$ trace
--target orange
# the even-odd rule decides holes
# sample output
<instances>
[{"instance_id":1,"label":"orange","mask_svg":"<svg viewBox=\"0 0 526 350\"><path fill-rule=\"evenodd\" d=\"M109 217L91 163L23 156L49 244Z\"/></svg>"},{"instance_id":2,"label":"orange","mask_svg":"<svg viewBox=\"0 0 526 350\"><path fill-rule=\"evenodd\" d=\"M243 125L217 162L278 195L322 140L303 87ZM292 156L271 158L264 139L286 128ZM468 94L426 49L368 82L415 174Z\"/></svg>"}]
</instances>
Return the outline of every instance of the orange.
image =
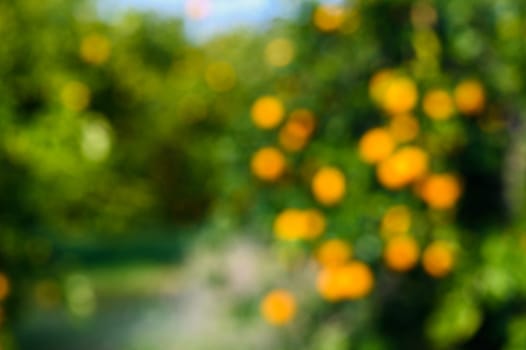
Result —
<instances>
[{"instance_id":1,"label":"orange","mask_svg":"<svg viewBox=\"0 0 526 350\"><path fill-rule=\"evenodd\" d=\"M374 164L388 157L393 151L395 147L395 143L389 132L383 128L373 128L366 132L359 141L359 152L362 160L367 163Z\"/></svg>"},{"instance_id":2,"label":"orange","mask_svg":"<svg viewBox=\"0 0 526 350\"><path fill-rule=\"evenodd\" d=\"M449 118L453 115L454 111L454 107L453 100L449 93L446 90L438 89L427 92L423 99L423 109L426 115L432 119L439 120L444 120Z\"/></svg>"},{"instance_id":3,"label":"orange","mask_svg":"<svg viewBox=\"0 0 526 350\"><path fill-rule=\"evenodd\" d=\"M384 260L387 266L392 270L400 272L406 271L414 267L418 260L419 252L419 248L417 242L412 237L406 236L400 236L389 240L383 254Z\"/></svg>"},{"instance_id":4,"label":"orange","mask_svg":"<svg viewBox=\"0 0 526 350\"><path fill-rule=\"evenodd\" d=\"M284 114L284 108L282 102L278 98L271 96L265 96L256 100L252 106L251 111L252 120L256 126L262 129L271 129L276 127L280 123L283 118Z\"/></svg>"},{"instance_id":5,"label":"orange","mask_svg":"<svg viewBox=\"0 0 526 350\"><path fill-rule=\"evenodd\" d=\"M276 218L274 222L274 232L275 236L279 239L286 240L295 240L304 238L309 229L308 224L309 224L307 218L302 210L289 208L281 212Z\"/></svg>"},{"instance_id":6,"label":"orange","mask_svg":"<svg viewBox=\"0 0 526 350\"><path fill-rule=\"evenodd\" d=\"M330 301L337 301L343 299L343 294L340 282L339 275L339 267L328 267L321 269L318 273L316 281L316 286L318 291L323 298Z\"/></svg>"},{"instance_id":7,"label":"orange","mask_svg":"<svg viewBox=\"0 0 526 350\"><path fill-rule=\"evenodd\" d=\"M405 234L407 233L410 227L411 223L411 215L409 209L403 205L393 206L394 207L389 208L382 218L381 225L381 233L384 238L389 238L393 236Z\"/></svg>"},{"instance_id":8,"label":"orange","mask_svg":"<svg viewBox=\"0 0 526 350\"><path fill-rule=\"evenodd\" d=\"M390 121L388 129L394 140L400 142L408 142L414 140L417 136L419 132L420 127L417 119L409 114L399 114L393 116Z\"/></svg>"},{"instance_id":9,"label":"orange","mask_svg":"<svg viewBox=\"0 0 526 350\"><path fill-rule=\"evenodd\" d=\"M442 241L436 241L432 243L424 250L422 260L423 267L426 272L433 277L438 278L443 277L449 273L452 269L454 265L454 261L453 250L451 246L448 242Z\"/></svg>"},{"instance_id":10,"label":"orange","mask_svg":"<svg viewBox=\"0 0 526 350\"><path fill-rule=\"evenodd\" d=\"M326 224L326 220L323 214L319 211L315 209L302 210L289 208L281 212L276 218L274 222L274 233L278 239L286 240L309 239L314 239L325 233Z\"/></svg>"},{"instance_id":11,"label":"orange","mask_svg":"<svg viewBox=\"0 0 526 350\"><path fill-rule=\"evenodd\" d=\"M397 151L388 158L378 164L377 171L377 178L382 185L388 189L399 189L424 176L428 169L428 156L426 152L419 148L414 146L407 146Z\"/></svg>"},{"instance_id":12,"label":"orange","mask_svg":"<svg viewBox=\"0 0 526 350\"><path fill-rule=\"evenodd\" d=\"M296 152L302 150L306 145L309 139L305 138L301 138L295 137L288 127L287 125L280 130L279 135L279 142L282 148L287 151L292 152Z\"/></svg>"},{"instance_id":13,"label":"orange","mask_svg":"<svg viewBox=\"0 0 526 350\"><path fill-rule=\"evenodd\" d=\"M290 323L296 314L296 302L294 296L288 291L281 289L277 289L272 291L265 296L260 305L260 311L264 319L270 324L280 326Z\"/></svg>"},{"instance_id":14,"label":"orange","mask_svg":"<svg viewBox=\"0 0 526 350\"><path fill-rule=\"evenodd\" d=\"M319 271L317 279L317 288L322 297L330 301L335 301L345 299L357 299L362 298L369 294L373 287L374 283L374 279L371 269L365 264L358 261L353 261L344 265L335 267L326 267Z\"/></svg>"},{"instance_id":15,"label":"orange","mask_svg":"<svg viewBox=\"0 0 526 350\"><path fill-rule=\"evenodd\" d=\"M343 296L349 299L356 299L364 297L373 289L374 280L372 272L368 266L362 262L354 261L341 267L340 274Z\"/></svg>"},{"instance_id":16,"label":"orange","mask_svg":"<svg viewBox=\"0 0 526 350\"><path fill-rule=\"evenodd\" d=\"M286 162L284 157L282 153L277 149L273 147L266 147L259 150L252 156L251 163L251 170L254 175L260 179L266 181L276 181L284 172L286 166Z\"/></svg>"},{"instance_id":17,"label":"orange","mask_svg":"<svg viewBox=\"0 0 526 350\"><path fill-rule=\"evenodd\" d=\"M313 20L314 24L320 31L327 32L334 31L338 29L343 25L345 17L345 12L342 6L336 5L319 5L316 9L313 15Z\"/></svg>"},{"instance_id":18,"label":"orange","mask_svg":"<svg viewBox=\"0 0 526 350\"><path fill-rule=\"evenodd\" d=\"M5 274L0 272L0 301L4 300L9 294L10 292L10 283L8 278Z\"/></svg>"},{"instance_id":19,"label":"orange","mask_svg":"<svg viewBox=\"0 0 526 350\"><path fill-rule=\"evenodd\" d=\"M326 221L325 217L321 211L314 209L310 209L303 212L305 216L307 224L307 228L303 238L309 239L313 239L317 238L322 235L325 231L326 227Z\"/></svg>"},{"instance_id":20,"label":"orange","mask_svg":"<svg viewBox=\"0 0 526 350\"><path fill-rule=\"evenodd\" d=\"M418 98L418 93L416 85L413 80L406 77L396 77L391 79L385 89L384 97L382 103L383 108L390 114L394 115L399 114L407 113L414 109Z\"/></svg>"},{"instance_id":21,"label":"orange","mask_svg":"<svg viewBox=\"0 0 526 350\"><path fill-rule=\"evenodd\" d=\"M280 131L279 138L279 142L284 149L291 152L299 151L303 148L314 130L315 124L315 119L313 114L308 109L299 109L292 112L286 123Z\"/></svg>"},{"instance_id":22,"label":"orange","mask_svg":"<svg viewBox=\"0 0 526 350\"><path fill-rule=\"evenodd\" d=\"M484 89L482 85L479 81L475 80L465 80L456 86L454 93L455 102L458 110L462 113L468 115L472 115L480 113L484 107L486 98Z\"/></svg>"},{"instance_id":23,"label":"orange","mask_svg":"<svg viewBox=\"0 0 526 350\"><path fill-rule=\"evenodd\" d=\"M325 267L331 267L340 266L347 262L351 258L352 254L352 248L350 244L343 240L339 239L331 239L322 243L316 252L316 258L319 264Z\"/></svg>"},{"instance_id":24,"label":"orange","mask_svg":"<svg viewBox=\"0 0 526 350\"><path fill-rule=\"evenodd\" d=\"M454 175L448 174L433 174L426 178L421 185L420 190L420 195L425 202L433 209L448 209L454 207L461 194L461 188L458 180Z\"/></svg>"},{"instance_id":25,"label":"orange","mask_svg":"<svg viewBox=\"0 0 526 350\"><path fill-rule=\"evenodd\" d=\"M369 94L373 101L379 104L382 104L388 86L391 81L395 76L394 72L389 69L382 69L373 75L369 82Z\"/></svg>"},{"instance_id":26,"label":"orange","mask_svg":"<svg viewBox=\"0 0 526 350\"><path fill-rule=\"evenodd\" d=\"M322 167L313 177L311 186L314 197L322 204L328 206L338 204L343 198L346 191L346 181L344 175L339 169L332 167Z\"/></svg>"}]
</instances>

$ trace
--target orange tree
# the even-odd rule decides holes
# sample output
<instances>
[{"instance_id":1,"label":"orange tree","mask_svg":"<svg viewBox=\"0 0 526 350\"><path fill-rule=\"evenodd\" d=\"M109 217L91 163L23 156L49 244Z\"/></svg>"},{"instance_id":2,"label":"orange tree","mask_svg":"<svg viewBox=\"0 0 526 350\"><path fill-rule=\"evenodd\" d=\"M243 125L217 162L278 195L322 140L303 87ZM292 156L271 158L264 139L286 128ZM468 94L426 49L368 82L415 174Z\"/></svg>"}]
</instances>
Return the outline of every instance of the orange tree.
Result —
<instances>
[{"instance_id":1,"label":"orange tree","mask_svg":"<svg viewBox=\"0 0 526 350\"><path fill-rule=\"evenodd\" d=\"M243 131L251 136L252 156L248 155L244 166L252 172L251 212L263 234L274 237L274 245L287 256L288 267L293 273L316 261L312 285L321 297L297 306L295 321L289 314L290 306L269 307L270 293L262 305L263 316L272 324L277 319L292 324L290 330L318 329L325 323L334 323L346 329L344 338L356 349L426 348L521 348L526 342L519 329L524 323L525 278L524 193L524 122L522 117L524 57L524 4L519 1L465 1L461 2L362 0L339 5L305 4L295 20L278 23L268 32L255 64L266 67L252 89L256 93L247 108ZM306 331L308 343L317 331Z\"/></svg>"},{"instance_id":2,"label":"orange tree","mask_svg":"<svg viewBox=\"0 0 526 350\"><path fill-rule=\"evenodd\" d=\"M248 225L277 247L291 275L313 264L310 286L316 297L276 280L259 306L263 316L272 324L281 326L285 348L378 349L409 348L525 348L523 302L526 291L524 248L524 128L523 124L524 18L526 4L518 0L415 1L405 0L359 0L336 6L320 6L307 0L295 18L275 22L265 34L237 31L213 39L198 48L184 40L180 21L132 13L111 24L99 20L88 2L22 0L0 3L0 31L4 39L0 57L1 171L0 294L8 322L16 317L21 303L49 309L61 304L62 274L84 265L109 263L102 257L84 258L84 250L105 246L111 259L159 256L159 248L144 248L142 242L159 242L162 248L184 229L206 223L213 239L224 240L225 233ZM140 254L121 248L140 235ZM9 348L7 326L3 327L2 347ZM330 342L337 330L339 341Z\"/></svg>"},{"instance_id":3,"label":"orange tree","mask_svg":"<svg viewBox=\"0 0 526 350\"><path fill-rule=\"evenodd\" d=\"M111 24L98 18L93 1L36 1L4 1L0 5L0 32L3 39L0 62L0 133L2 141L0 148L0 188L3 194L0 203L0 348L9 349L15 347L11 329L18 327L26 309L52 313L62 307L79 317L68 303L70 297L66 281L69 273L94 265L124 264L136 260L172 261L181 249L180 238L204 218L213 200L215 179L208 176L216 165L212 158L203 157L223 128L224 118L205 118L209 115L219 115L212 92L203 76L207 61L205 54L184 38L181 19L163 19L139 13L124 14ZM221 90L229 83L228 76L218 82L212 78L215 87Z\"/></svg>"}]
</instances>

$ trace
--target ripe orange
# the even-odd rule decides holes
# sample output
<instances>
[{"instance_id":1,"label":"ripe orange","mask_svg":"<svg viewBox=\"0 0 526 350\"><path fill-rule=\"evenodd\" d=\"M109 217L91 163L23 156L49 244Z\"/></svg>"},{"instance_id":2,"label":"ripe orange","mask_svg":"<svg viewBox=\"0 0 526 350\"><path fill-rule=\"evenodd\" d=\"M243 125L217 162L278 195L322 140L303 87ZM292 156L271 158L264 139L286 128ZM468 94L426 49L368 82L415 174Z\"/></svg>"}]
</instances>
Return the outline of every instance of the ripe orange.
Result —
<instances>
[{"instance_id":1,"label":"ripe orange","mask_svg":"<svg viewBox=\"0 0 526 350\"><path fill-rule=\"evenodd\" d=\"M422 107L426 115L432 119L439 120L444 120L449 118L453 115L454 109L453 99L447 91L442 89L436 89L430 91L426 93L423 99L423 103Z\"/></svg>"},{"instance_id":2,"label":"ripe orange","mask_svg":"<svg viewBox=\"0 0 526 350\"><path fill-rule=\"evenodd\" d=\"M442 241L436 241L432 243L424 250L422 260L423 267L426 272L433 277L438 278L443 277L449 273L452 269L454 265L454 259L453 250L451 246L448 242Z\"/></svg>"},{"instance_id":3,"label":"ripe orange","mask_svg":"<svg viewBox=\"0 0 526 350\"><path fill-rule=\"evenodd\" d=\"M361 262L355 261L343 266L340 271L340 276L342 288L343 296L349 299L356 299L364 297L372 290L374 284L374 280L372 272L368 266Z\"/></svg>"},{"instance_id":4,"label":"ripe orange","mask_svg":"<svg viewBox=\"0 0 526 350\"><path fill-rule=\"evenodd\" d=\"M414 267L418 260L419 252L419 248L417 242L412 237L406 236L399 236L389 240L384 251L384 261L388 267L395 271L401 272L406 271Z\"/></svg>"},{"instance_id":5,"label":"ripe orange","mask_svg":"<svg viewBox=\"0 0 526 350\"><path fill-rule=\"evenodd\" d=\"M323 167L313 176L311 187L314 197L322 204L328 206L334 205L340 202L344 197L346 190L346 181L344 175L339 169L332 167Z\"/></svg>"},{"instance_id":6,"label":"ripe orange","mask_svg":"<svg viewBox=\"0 0 526 350\"><path fill-rule=\"evenodd\" d=\"M327 267L320 270L317 280L317 288L322 297L330 301L335 301L345 299L357 299L362 298L369 294L373 287L374 283L374 279L371 269L365 264L358 261L354 261L344 265L335 267Z\"/></svg>"},{"instance_id":7,"label":"ripe orange","mask_svg":"<svg viewBox=\"0 0 526 350\"><path fill-rule=\"evenodd\" d=\"M296 302L294 297L290 292L280 289L276 289L265 296L260 305L260 310L263 317L267 322L273 325L280 326L290 323L296 314Z\"/></svg>"},{"instance_id":8,"label":"ripe orange","mask_svg":"<svg viewBox=\"0 0 526 350\"><path fill-rule=\"evenodd\" d=\"M310 239L314 239L325 233L326 224L326 220L323 214L318 210L314 209L302 210L289 208L281 212L276 218L274 222L274 233L278 239L287 240Z\"/></svg>"},{"instance_id":9,"label":"ripe orange","mask_svg":"<svg viewBox=\"0 0 526 350\"><path fill-rule=\"evenodd\" d=\"M279 150L273 147L266 147L259 150L252 156L251 163L251 170L254 175L260 179L266 181L276 181L283 173L285 169L286 165L285 157L283 155Z\"/></svg>"},{"instance_id":10,"label":"ripe orange","mask_svg":"<svg viewBox=\"0 0 526 350\"><path fill-rule=\"evenodd\" d=\"M392 153L395 147L395 143L390 133L385 128L374 128L367 131L362 137L359 142L359 152L362 160L367 163L373 164L385 159Z\"/></svg>"},{"instance_id":11,"label":"ripe orange","mask_svg":"<svg viewBox=\"0 0 526 350\"><path fill-rule=\"evenodd\" d=\"M337 301L342 299L343 295L339 279L339 267L328 267L321 269L318 273L316 281L316 286L318 291L323 298L330 301Z\"/></svg>"},{"instance_id":12,"label":"ripe orange","mask_svg":"<svg viewBox=\"0 0 526 350\"><path fill-rule=\"evenodd\" d=\"M343 25L345 17L345 12L342 6L336 5L319 5L316 9L313 15L313 20L314 24L320 31L327 32L334 31L338 29Z\"/></svg>"},{"instance_id":13,"label":"ripe orange","mask_svg":"<svg viewBox=\"0 0 526 350\"><path fill-rule=\"evenodd\" d=\"M286 123L280 131L279 138L279 142L284 149L291 152L299 151L303 148L314 130L315 124L315 119L313 114L308 109L299 109L292 112Z\"/></svg>"},{"instance_id":14,"label":"ripe orange","mask_svg":"<svg viewBox=\"0 0 526 350\"><path fill-rule=\"evenodd\" d=\"M395 73L390 69L382 69L373 75L369 82L369 94L373 101L380 105L382 104L384 99L387 88L392 79L395 77Z\"/></svg>"},{"instance_id":15,"label":"ripe orange","mask_svg":"<svg viewBox=\"0 0 526 350\"><path fill-rule=\"evenodd\" d=\"M420 195L425 202L433 209L448 209L454 207L461 194L461 188L458 180L453 174L434 174L427 177L420 186Z\"/></svg>"},{"instance_id":16,"label":"ripe orange","mask_svg":"<svg viewBox=\"0 0 526 350\"><path fill-rule=\"evenodd\" d=\"M455 102L458 109L461 113L468 115L474 115L479 113L483 110L485 103L486 98L484 89L482 85L479 81L475 80L466 80L457 85L454 92Z\"/></svg>"},{"instance_id":17,"label":"ripe orange","mask_svg":"<svg viewBox=\"0 0 526 350\"><path fill-rule=\"evenodd\" d=\"M276 218L273 225L274 231L275 236L279 239L286 240L295 240L304 238L309 229L308 225L309 223L306 216L302 210L289 208L281 212Z\"/></svg>"},{"instance_id":18,"label":"ripe orange","mask_svg":"<svg viewBox=\"0 0 526 350\"><path fill-rule=\"evenodd\" d=\"M391 79L385 90L384 97L382 103L383 108L390 114L394 115L399 114L408 113L413 110L417 102L418 96L418 91L416 85L413 80L409 79L410 78L400 76Z\"/></svg>"},{"instance_id":19,"label":"ripe orange","mask_svg":"<svg viewBox=\"0 0 526 350\"><path fill-rule=\"evenodd\" d=\"M388 158L378 164L377 171L377 178L382 185L388 189L399 189L404 187L410 183L424 176L428 169L428 156L426 152L419 148L414 146L407 146L397 151Z\"/></svg>"},{"instance_id":20,"label":"ripe orange","mask_svg":"<svg viewBox=\"0 0 526 350\"><path fill-rule=\"evenodd\" d=\"M317 238L322 235L325 231L326 227L326 221L325 217L322 212L316 209L310 209L304 211L305 219L307 223L307 229L304 235L304 238L309 239L313 239Z\"/></svg>"},{"instance_id":21,"label":"ripe orange","mask_svg":"<svg viewBox=\"0 0 526 350\"><path fill-rule=\"evenodd\" d=\"M343 240L339 239L331 239L322 243L319 247L316 252L316 258L319 264L325 267L333 267L340 266L347 262L351 258L352 254L352 248L350 244Z\"/></svg>"},{"instance_id":22,"label":"ripe orange","mask_svg":"<svg viewBox=\"0 0 526 350\"><path fill-rule=\"evenodd\" d=\"M262 129L271 129L276 127L280 123L283 118L284 114L284 108L282 102L277 98L273 96L264 96L256 100L252 106L251 112L252 120L256 126Z\"/></svg>"},{"instance_id":23,"label":"ripe orange","mask_svg":"<svg viewBox=\"0 0 526 350\"><path fill-rule=\"evenodd\" d=\"M0 301L2 301L9 295L10 291L10 283L8 278L5 274L0 272Z\"/></svg>"}]
</instances>

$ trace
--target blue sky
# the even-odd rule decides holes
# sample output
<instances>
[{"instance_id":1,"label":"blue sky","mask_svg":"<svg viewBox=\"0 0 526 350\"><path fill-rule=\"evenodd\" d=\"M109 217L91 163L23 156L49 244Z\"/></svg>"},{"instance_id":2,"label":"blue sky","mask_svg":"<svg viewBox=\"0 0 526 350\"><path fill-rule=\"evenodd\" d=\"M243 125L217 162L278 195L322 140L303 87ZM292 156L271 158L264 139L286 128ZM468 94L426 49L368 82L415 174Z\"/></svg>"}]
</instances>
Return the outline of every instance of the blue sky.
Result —
<instances>
[{"instance_id":1,"label":"blue sky","mask_svg":"<svg viewBox=\"0 0 526 350\"><path fill-rule=\"evenodd\" d=\"M214 34L238 26L246 26L261 27L276 17L285 17L293 15L295 9L302 0L209 0L211 9L210 15L203 19L199 20L187 20L185 26L187 34L192 38L196 40L202 40L208 38ZM185 0L99 0L99 7L101 12L107 17L131 8L133 9L152 10L164 14L180 16L184 16L185 12Z\"/></svg>"}]
</instances>

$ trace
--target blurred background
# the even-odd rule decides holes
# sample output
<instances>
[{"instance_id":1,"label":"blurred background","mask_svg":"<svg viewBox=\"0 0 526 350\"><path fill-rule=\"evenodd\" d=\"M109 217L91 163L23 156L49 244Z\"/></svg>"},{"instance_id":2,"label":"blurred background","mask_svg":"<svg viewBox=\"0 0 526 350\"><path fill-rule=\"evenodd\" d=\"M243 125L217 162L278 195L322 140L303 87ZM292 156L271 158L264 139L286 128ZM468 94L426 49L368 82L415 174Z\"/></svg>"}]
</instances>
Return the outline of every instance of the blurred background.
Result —
<instances>
[{"instance_id":1,"label":"blurred background","mask_svg":"<svg viewBox=\"0 0 526 350\"><path fill-rule=\"evenodd\" d=\"M0 0L0 349L100 350L301 349L317 350L466 349L526 349L526 90L526 2L519 0L349 0L343 1L281 0Z\"/></svg>"}]
</instances>

